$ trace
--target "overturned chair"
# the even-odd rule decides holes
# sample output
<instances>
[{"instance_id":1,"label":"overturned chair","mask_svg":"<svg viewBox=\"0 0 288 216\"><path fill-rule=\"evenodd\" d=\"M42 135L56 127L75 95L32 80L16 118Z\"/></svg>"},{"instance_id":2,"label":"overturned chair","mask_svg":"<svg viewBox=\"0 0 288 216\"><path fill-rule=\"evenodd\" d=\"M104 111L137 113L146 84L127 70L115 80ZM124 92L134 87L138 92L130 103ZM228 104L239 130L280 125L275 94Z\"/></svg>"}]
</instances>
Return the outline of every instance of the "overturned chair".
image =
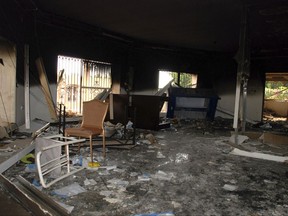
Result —
<instances>
[{"instance_id":1,"label":"overturned chair","mask_svg":"<svg viewBox=\"0 0 288 216\"><path fill-rule=\"evenodd\" d=\"M93 146L92 139L94 136L98 136L101 135L102 137L103 149L103 155L104 159L106 156L105 141L105 137L104 122L108 109L108 103L106 103L96 99L93 100L84 102L83 103L83 112L82 123L80 127L68 128L65 129L65 136L72 136L81 138L89 138L90 150L91 161L88 165L93 167ZM80 147L80 142L79 144L79 149Z\"/></svg>"},{"instance_id":2,"label":"overturned chair","mask_svg":"<svg viewBox=\"0 0 288 216\"><path fill-rule=\"evenodd\" d=\"M36 138L35 142L36 164L40 182L43 187L46 188L50 187L53 184L85 168L83 167L73 167L71 170L70 164L69 149L69 145L77 144L81 142L85 142L85 139L77 139L73 137L64 137L61 135L51 135L53 136L41 137Z\"/></svg>"}]
</instances>

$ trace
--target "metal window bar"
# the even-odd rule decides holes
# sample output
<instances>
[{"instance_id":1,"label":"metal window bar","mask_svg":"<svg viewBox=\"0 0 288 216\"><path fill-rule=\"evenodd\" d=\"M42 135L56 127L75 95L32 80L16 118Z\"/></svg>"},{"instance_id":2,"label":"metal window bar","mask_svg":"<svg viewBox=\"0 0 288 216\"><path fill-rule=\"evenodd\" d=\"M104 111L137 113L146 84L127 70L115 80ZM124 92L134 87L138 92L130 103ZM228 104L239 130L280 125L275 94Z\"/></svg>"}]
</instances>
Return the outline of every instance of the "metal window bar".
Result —
<instances>
[{"instance_id":1,"label":"metal window bar","mask_svg":"<svg viewBox=\"0 0 288 216\"><path fill-rule=\"evenodd\" d=\"M66 106L66 110L78 114L82 113L81 106L84 101L92 100L102 91L111 87L112 80L111 77L111 64L107 63L81 59L63 56L58 56L58 69L59 73L64 68L64 73L62 81L59 85L57 92L57 102L62 103ZM61 75L58 73L58 77Z\"/></svg>"}]
</instances>

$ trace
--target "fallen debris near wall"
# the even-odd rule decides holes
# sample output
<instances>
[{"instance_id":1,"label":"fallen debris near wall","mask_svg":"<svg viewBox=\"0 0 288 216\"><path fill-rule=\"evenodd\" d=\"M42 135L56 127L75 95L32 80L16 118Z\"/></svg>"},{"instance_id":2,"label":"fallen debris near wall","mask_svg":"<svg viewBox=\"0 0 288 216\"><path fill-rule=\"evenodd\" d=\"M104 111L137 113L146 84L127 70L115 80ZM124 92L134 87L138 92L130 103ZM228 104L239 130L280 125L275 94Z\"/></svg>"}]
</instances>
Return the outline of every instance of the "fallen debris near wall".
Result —
<instances>
[{"instance_id":1,"label":"fallen debris near wall","mask_svg":"<svg viewBox=\"0 0 288 216\"><path fill-rule=\"evenodd\" d=\"M282 162L282 163L287 161L288 163L288 157L284 157L280 156L265 154L257 152L251 152L245 151L238 149L234 148L233 152L232 150L231 153L232 154L242 156L254 158L266 160L269 160L277 162Z\"/></svg>"},{"instance_id":2,"label":"fallen debris near wall","mask_svg":"<svg viewBox=\"0 0 288 216\"><path fill-rule=\"evenodd\" d=\"M288 145L288 137L286 133L278 133L266 132L264 133L263 134L263 143L267 144L280 145Z\"/></svg>"},{"instance_id":3,"label":"fallen debris near wall","mask_svg":"<svg viewBox=\"0 0 288 216\"><path fill-rule=\"evenodd\" d=\"M28 139L23 139L14 141L6 145L6 151L8 148L8 153L10 154L3 154L3 151L0 151L0 173L2 173L11 167L15 164L23 157L35 149L35 146L30 137L30 139L26 138Z\"/></svg>"}]
</instances>

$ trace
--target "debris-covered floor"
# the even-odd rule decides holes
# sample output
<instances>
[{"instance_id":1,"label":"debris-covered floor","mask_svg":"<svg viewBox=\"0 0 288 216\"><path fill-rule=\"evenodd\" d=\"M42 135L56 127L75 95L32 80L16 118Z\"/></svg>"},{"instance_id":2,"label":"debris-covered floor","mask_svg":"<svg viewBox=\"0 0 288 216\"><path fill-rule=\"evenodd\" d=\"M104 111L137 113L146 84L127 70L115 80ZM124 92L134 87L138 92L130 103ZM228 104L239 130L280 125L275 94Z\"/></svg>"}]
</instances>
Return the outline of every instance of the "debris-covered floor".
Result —
<instances>
[{"instance_id":1,"label":"debris-covered floor","mask_svg":"<svg viewBox=\"0 0 288 216\"><path fill-rule=\"evenodd\" d=\"M136 131L140 138L152 133L152 145L144 139L138 139L135 147L128 150L108 149L106 161L101 161L101 167L97 169L85 169L55 184L47 189L42 188L42 192L47 194L55 200L71 207L71 215L124 216L158 213L166 213L170 215L188 216L193 215L246 215L250 216L273 215L288 215L288 163L283 163L234 155L230 154L234 147L229 142L232 122L228 122L227 126L215 123L208 125L200 121L188 121L171 128L158 131ZM277 149L277 155L287 156L288 150L288 145L273 147L265 145L259 141L248 140L241 145L241 149L270 152L272 154L272 149ZM12 181L16 174L20 174L31 182L37 178L37 174L25 171L25 164L19 162L3 174ZM101 152L95 151L95 157L101 158ZM84 148L83 156L89 156Z\"/></svg>"}]
</instances>

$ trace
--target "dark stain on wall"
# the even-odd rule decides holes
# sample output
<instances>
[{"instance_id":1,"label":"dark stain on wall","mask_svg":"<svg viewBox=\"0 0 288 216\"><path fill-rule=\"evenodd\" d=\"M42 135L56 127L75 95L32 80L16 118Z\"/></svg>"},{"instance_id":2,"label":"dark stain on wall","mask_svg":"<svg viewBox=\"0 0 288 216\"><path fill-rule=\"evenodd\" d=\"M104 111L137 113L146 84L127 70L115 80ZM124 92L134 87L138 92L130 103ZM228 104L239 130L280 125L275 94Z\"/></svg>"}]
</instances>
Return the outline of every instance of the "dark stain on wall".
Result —
<instances>
[{"instance_id":1,"label":"dark stain on wall","mask_svg":"<svg viewBox=\"0 0 288 216\"><path fill-rule=\"evenodd\" d=\"M0 18L3 22L0 22L0 35L5 38L16 44L17 50L17 83L23 83L23 50L24 44L29 44L30 48L30 68L31 78L30 85L39 85L38 74L35 65L35 61L38 57L42 57L47 74L50 83L56 83L57 75L57 55L63 55L112 63L112 78L114 73L120 75L121 86L124 86L126 82L131 82L131 71L133 71L133 90L138 91L149 89L157 89L158 83L158 70L198 73L198 86L202 88L213 88L215 80L237 75L237 64L230 53L226 53L212 52L186 49L182 48L168 47L164 45L144 43L145 42L123 38L112 37L103 30L97 27L88 26L85 24L77 23L72 20L52 16L36 10L32 6L21 7L13 1L6 1L1 5ZM287 65L285 59L277 59L253 60L252 58L251 66L263 72L269 69L283 69Z\"/></svg>"}]
</instances>

